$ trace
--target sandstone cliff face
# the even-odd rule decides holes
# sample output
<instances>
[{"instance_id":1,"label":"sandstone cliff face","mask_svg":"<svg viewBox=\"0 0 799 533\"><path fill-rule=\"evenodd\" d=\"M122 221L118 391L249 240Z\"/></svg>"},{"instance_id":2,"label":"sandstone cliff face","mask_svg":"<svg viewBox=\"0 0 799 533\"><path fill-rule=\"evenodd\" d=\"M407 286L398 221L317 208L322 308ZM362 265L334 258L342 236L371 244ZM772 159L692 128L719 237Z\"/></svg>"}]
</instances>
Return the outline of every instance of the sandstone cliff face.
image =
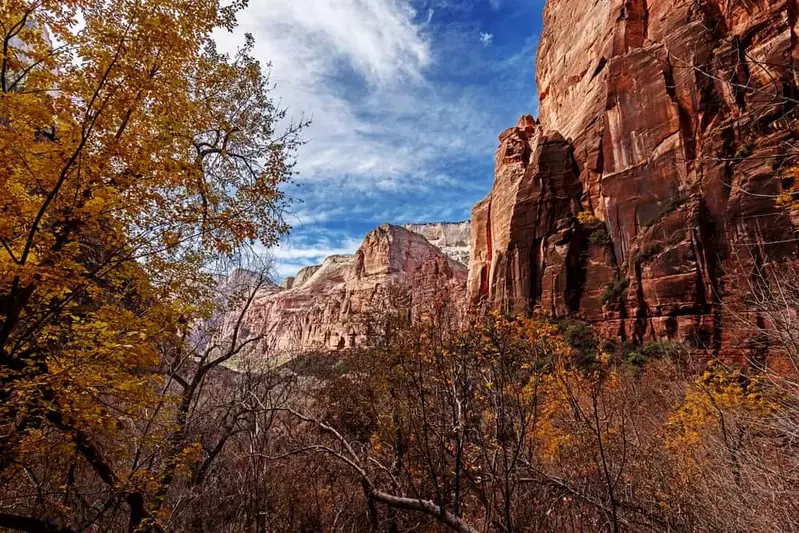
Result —
<instances>
[{"instance_id":1,"label":"sandstone cliff face","mask_svg":"<svg viewBox=\"0 0 799 533\"><path fill-rule=\"evenodd\" d=\"M773 198L791 184L781 179L783 170L796 163L799 50L797 43L797 0L564 0L548 0L537 61L540 113L538 122L527 116L500 136L495 183L489 197L473 207L469 294L474 301L485 297L495 305L520 311L538 305L557 316L576 315L600 324L610 336L638 339L665 337L681 338L718 352L729 343L728 310L745 295L735 276L749 274L765 261L791 260L796 254L795 227Z\"/></svg>"},{"instance_id":2,"label":"sandstone cliff face","mask_svg":"<svg viewBox=\"0 0 799 533\"><path fill-rule=\"evenodd\" d=\"M298 288L305 284L321 267L323 265L315 265L311 266L305 267L299 270L294 279L292 286Z\"/></svg>"},{"instance_id":3,"label":"sandstone cliff face","mask_svg":"<svg viewBox=\"0 0 799 533\"><path fill-rule=\"evenodd\" d=\"M433 245L454 260L465 265L468 265L470 254L470 221L462 221L464 222L446 223L438 223L410 224L403 226L410 231L422 235Z\"/></svg>"},{"instance_id":4,"label":"sandstone cliff face","mask_svg":"<svg viewBox=\"0 0 799 533\"><path fill-rule=\"evenodd\" d=\"M289 289L277 290L271 286L258 293L245 318L243 332L245 338L263 335L265 340L252 348L256 353L284 357L312 350L338 350L369 343L369 331L365 318L370 314L392 306L398 297L416 313L424 313L434 301L451 300L455 306L463 305L467 267L451 259L421 236L402 227L383 225L368 234L354 256L329 256L322 265L303 269L295 278ZM225 326L230 329L233 318Z\"/></svg>"}]
</instances>

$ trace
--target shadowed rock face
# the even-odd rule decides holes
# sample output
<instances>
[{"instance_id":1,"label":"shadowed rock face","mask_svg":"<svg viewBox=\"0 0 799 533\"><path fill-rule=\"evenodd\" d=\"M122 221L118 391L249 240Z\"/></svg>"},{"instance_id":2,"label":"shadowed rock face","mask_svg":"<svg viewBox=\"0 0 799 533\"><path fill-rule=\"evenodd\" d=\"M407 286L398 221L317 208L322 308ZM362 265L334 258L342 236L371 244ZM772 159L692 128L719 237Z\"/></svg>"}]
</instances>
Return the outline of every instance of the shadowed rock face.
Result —
<instances>
[{"instance_id":1,"label":"shadowed rock face","mask_svg":"<svg viewBox=\"0 0 799 533\"><path fill-rule=\"evenodd\" d=\"M599 324L608 335L626 339L680 338L720 353L735 339L727 313L744 298L744 284L732 281L747 276L764 261L791 261L796 253L795 228L789 216L773 201L785 185L780 174L795 162L799 128L794 107L798 94L797 0L548 0L537 61L540 120L527 116L500 136L494 187L487 198L475 205L472 215L469 295L472 300L487 299L495 306L518 311L539 306L557 316L580 316ZM744 83L755 90L740 90Z\"/></svg>"},{"instance_id":2,"label":"shadowed rock face","mask_svg":"<svg viewBox=\"0 0 799 533\"><path fill-rule=\"evenodd\" d=\"M298 273L288 289L277 291L272 287L258 293L244 321L245 337L265 336L264 342L252 348L256 353L276 355L282 357L311 350L335 350L368 344L370 340L366 320L369 314L392 308L397 303L410 307L415 314L429 311L433 301L451 300L454 306L463 306L467 270L465 266L451 259L421 236L402 227L383 225L368 234L354 256L329 256L322 265L304 269ZM232 327L235 314L231 314L228 327Z\"/></svg>"}]
</instances>

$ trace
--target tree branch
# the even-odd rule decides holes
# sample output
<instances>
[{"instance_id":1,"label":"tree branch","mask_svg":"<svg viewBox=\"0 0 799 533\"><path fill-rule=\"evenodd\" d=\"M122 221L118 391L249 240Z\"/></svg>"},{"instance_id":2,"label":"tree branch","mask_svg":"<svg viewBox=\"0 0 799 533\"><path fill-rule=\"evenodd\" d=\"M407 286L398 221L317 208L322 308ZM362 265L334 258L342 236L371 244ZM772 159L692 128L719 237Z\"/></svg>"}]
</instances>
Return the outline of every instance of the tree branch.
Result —
<instances>
[{"instance_id":1,"label":"tree branch","mask_svg":"<svg viewBox=\"0 0 799 533\"><path fill-rule=\"evenodd\" d=\"M62 527L55 524L34 518L4 513L0 513L0 527L23 532L34 533L77 533L73 529L66 527Z\"/></svg>"}]
</instances>

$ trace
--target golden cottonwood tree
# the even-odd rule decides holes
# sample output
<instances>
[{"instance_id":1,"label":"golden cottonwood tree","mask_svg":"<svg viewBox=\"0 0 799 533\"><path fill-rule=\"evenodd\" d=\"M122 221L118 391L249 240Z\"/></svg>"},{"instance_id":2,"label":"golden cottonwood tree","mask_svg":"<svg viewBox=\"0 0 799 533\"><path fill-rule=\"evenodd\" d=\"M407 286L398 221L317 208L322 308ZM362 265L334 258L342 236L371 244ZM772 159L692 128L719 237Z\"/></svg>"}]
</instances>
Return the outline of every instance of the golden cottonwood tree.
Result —
<instances>
[{"instance_id":1,"label":"golden cottonwood tree","mask_svg":"<svg viewBox=\"0 0 799 533\"><path fill-rule=\"evenodd\" d=\"M90 468L97 480L130 508L129 530L160 529L145 497L149 482L113 465L126 448L125 428L134 414L154 404L155 368L164 347L179 345L188 337L188 327L211 311L209 263L220 256L232 256L254 240L269 246L288 230L280 214L286 203L280 185L290 179L300 124L278 131L284 113L271 102L268 82L253 55L251 37L233 58L218 52L209 37L214 29L231 29L245 0L3 0L0 8L0 372L0 485L27 469L28 459L45 453L72 454ZM31 531L77 530L68 508L55 508L30 517L0 512L0 527Z\"/></svg>"}]
</instances>

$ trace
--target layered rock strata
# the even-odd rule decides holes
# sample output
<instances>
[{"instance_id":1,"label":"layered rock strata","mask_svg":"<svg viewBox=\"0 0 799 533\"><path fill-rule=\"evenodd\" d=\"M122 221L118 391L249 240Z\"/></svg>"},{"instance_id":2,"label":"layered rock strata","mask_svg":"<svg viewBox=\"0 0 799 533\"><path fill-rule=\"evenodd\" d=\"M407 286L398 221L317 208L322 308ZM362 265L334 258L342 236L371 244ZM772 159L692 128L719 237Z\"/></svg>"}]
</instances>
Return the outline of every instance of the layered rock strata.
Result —
<instances>
[{"instance_id":1,"label":"layered rock strata","mask_svg":"<svg viewBox=\"0 0 799 533\"><path fill-rule=\"evenodd\" d=\"M461 221L463 222L411 224L403 226L408 230L423 236L431 243L451 258L465 265L468 265L470 254L470 221Z\"/></svg>"},{"instance_id":2,"label":"layered rock strata","mask_svg":"<svg viewBox=\"0 0 799 533\"><path fill-rule=\"evenodd\" d=\"M788 269L796 254L796 227L774 198L793 186L785 170L797 164L799 83L798 0L598 0L548 0L537 61L540 115L537 121L528 115L500 136L494 187L488 197L474 206L472 215L469 296L474 301L487 300L495 306L517 311L540 307L556 316L578 316L596 323L609 335L625 340L678 338L719 353L734 343L729 313L745 311L745 282L767 262L784 262Z\"/></svg>"},{"instance_id":3,"label":"layered rock strata","mask_svg":"<svg viewBox=\"0 0 799 533\"><path fill-rule=\"evenodd\" d=\"M329 256L322 265L303 269L285 290L277 290L271 286L258 293L244 319L243 338L264 337L251 349L260 355L275 355L281 358L314 350L327 351L367 345L371 342L368 317L400 305L410 310L416 319L431 310L436 303L451 305L453 309L463 307L465 297L466 267L450 258L420 235L398 226L383 225L368 234L354 256ZM234 314L231 314L225 329L232 327Z\"/></svg>"}]
</instances>

